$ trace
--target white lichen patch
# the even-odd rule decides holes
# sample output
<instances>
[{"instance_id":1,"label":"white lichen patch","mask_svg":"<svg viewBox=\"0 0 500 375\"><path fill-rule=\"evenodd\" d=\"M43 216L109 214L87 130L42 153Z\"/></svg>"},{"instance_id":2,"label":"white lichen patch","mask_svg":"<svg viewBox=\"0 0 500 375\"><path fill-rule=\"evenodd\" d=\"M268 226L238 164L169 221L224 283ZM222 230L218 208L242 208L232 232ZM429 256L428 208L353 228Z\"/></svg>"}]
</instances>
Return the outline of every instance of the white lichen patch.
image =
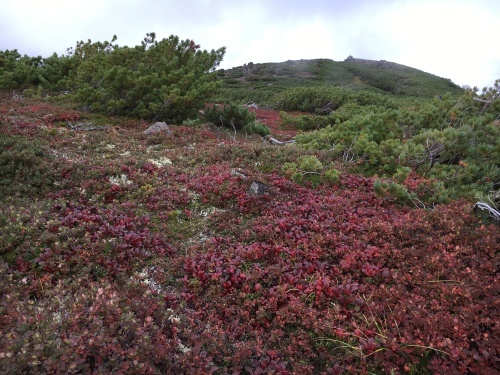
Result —
<instances>
[{"instance_id":1,"label":"white lichen patch","mask_svg":"<svg viewBox=\"0 0 500 375\"><path fill-rule=\"evenodd\" d=\"M185 354L191 351L191 349L181 343L178 344L178 349L184 354Z\"/></svg>"},{"instance_id":2,"label":"white lichen patch","mask_svg":"<svg viewBox=\"0 0 500 375\"><path fill-rule=\"evenodd\" d=\"M207 217L208 216L215 213L226 212L227 210L222 209L215 207L211 206L213 207L210 207L200 210L199 214L203 217Z\"/></svg>"},{"instance_id":3,"label":"white lichen patch","mask_svg":"<svg viewBox=\"0 0 500 375\"><path fill-rule=\"evenodd\" d=\"M165 146L164 146L160 144L158 145L152 145L147 147L146 152L148 154L152 152L160 152L165 150Z\"/></svg>"},{"instance_id":4,"label":"white lichen patch","mask_svg":"<svg viewBox=\"0 0 500 375\"><path fill-rule=\"evenodd\" d=\"M167 165L171 165L172 163L173 162L169 159L165 157L163 157L159 159L148 159L148 161L157 167L161 168Z\"/></svg>"},{"instance_id":5,"label":"white lichen patch","mask_svg":"<svg viewBox=\"0 0 500 375\"><path fill-rule=\"evenodd\" d=\"M52 314L53 320L56 324L61 324L62 322L62 313L61 311L57 311Z\"/></svg>"},{"instance_id":6,"label":"white lichen patch","mask_svg":"<svg viewBox=\"0 0 500 375\"><path fill-rule=\"evenodd\" d=\"M164 288L154 279L155 268L153 265L152 267L144 268L141 272L137 272L130 278L133 280L139 280L143 284L147 285L149 289L154 291L157 293L161 293L170 291L171 287Z\"/></svg>"},{"instance_id":7,"label":"white lichen patch","mask_svg":"<svg viewBox=\"0 0 500 375\"><path fill-rule=\"evenodd\" d=\"M128 178L125 174L123 174L119 177L114 177L114 176L109 178L110 183L114 185L123 186L121 187L131 185L133 182L130 180Z\"/></svg>"},{"instance_id":8,"label":"white lichen patch","mask_svg":"<svg viewBox=\"0 0 500 375\"><path fill-rule=\"evenodd\" d=\"M176 315L174 310L173 310L169 308L165 311L168 313L168 321L169 321L175 324L179 324L181 319L180 320L180 316Z\"/></svg>"},{"instance_id":9,"label":"white lichen patch","mask_svg":"<svg viewBox=\"0 0 500 375\"><path fill-rule=\"evenodd\" d=\"M150 289L155 291L158 293L162 291L162 287L155 281L153 277L150 277L149 273L147 269L144 270L138 274L138 276L142 283L147 285Z\"/></svg>"},{"instance_id":10,"label":"white lichen patch","mask_svg":"<svg viewBox=\"0 0 500 375\"><path fill-rule=\"evenodd\" d=\"M107 144L106 147L106 149L111 150L113 150L116 146L112 144Z\"/></svg>"}]
</instances>

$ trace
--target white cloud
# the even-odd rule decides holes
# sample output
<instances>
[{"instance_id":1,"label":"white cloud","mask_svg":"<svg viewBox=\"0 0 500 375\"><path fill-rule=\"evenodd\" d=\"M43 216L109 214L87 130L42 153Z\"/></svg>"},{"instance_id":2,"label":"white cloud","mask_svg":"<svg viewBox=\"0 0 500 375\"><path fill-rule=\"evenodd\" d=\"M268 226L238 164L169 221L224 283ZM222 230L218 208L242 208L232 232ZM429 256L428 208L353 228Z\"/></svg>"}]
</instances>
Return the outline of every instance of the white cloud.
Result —
<instances>
[{"instance_id":1,"label":"white cloud","mask_svg":"<svg viewBox=\"0 0 500 375\"><path fill-rule=\"evenodd\" d=\"M453 80L456 84L487 85L500 77L500 51L496 45L500 12L500 1L494 0L376 0L345 1L341 0L311 0L307 2L295 0L254 1L218 0L196 0L181 3L173 0L83 0L26 0L22 1L1 1L0 6L0 49L18 49L22 54L47 56L55 52L60 54L80 40L110 40L115 33L121 45L138 45L147 32L155 31L159 39L174 34L183 39L192 38L204 48L212 50L226 45L228 51L221 67L228 68L250 62L277 62L290 59L327 58L341 61L349 55L371 59L383 59L414 67Z\"/></svg>"},{"instance_id":2,"label":"white cloud","mask_svg":"<svg viewBox=\"0 0 500 375\"><path fill-rule=\"evenodd\" d=\"M493 48L492 43L497 30L496 22L499 14L488 7L477 7L478 2L440 1L416 1L409 3L399 2L374 15L373 27L379 35L380 39L386 41L387 45L385 59L414 67L443 77L450 78L457 84L476 84L475 80L482 82L492 84L495 78L500 78L500 54L498 49ZM498 69L491 69L488 74L484 66L491 66L496 60ZM476 25L482 25L479 29Z\"/></svg>"}]
</instances>

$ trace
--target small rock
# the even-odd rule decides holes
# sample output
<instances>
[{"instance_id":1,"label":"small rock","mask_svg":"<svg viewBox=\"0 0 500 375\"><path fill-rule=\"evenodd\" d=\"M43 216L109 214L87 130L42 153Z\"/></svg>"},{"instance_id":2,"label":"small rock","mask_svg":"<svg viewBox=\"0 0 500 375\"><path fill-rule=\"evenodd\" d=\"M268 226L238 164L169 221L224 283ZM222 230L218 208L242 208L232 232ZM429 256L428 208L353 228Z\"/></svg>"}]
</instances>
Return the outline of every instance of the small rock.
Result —
<instances>
[{"instance_id":1,"label":"small rock","mask_svg":"<svg viewBox=\"0 0 500 375\"><path fill-rule=\"evenodd\" d=\"M157 133L163 131L164 131L169 134L173 133L172 132L169 127L165 122L156 122L156 123L152 125L142 133L147 135L150 134L152 134Z\"/></svg>"},{"instance_id":2,"label":"small rock","mask_svg":"<svg viewBox=\"0 0 500 375\"><path fill-rule=\"evenodd\" d=\"M255 182L252 182L249 188L250 195L251 194L258 195L262 195L268 191L268 187L264 184L263 183L258 181L253 181Z\"/></svg>"}]
</instances>

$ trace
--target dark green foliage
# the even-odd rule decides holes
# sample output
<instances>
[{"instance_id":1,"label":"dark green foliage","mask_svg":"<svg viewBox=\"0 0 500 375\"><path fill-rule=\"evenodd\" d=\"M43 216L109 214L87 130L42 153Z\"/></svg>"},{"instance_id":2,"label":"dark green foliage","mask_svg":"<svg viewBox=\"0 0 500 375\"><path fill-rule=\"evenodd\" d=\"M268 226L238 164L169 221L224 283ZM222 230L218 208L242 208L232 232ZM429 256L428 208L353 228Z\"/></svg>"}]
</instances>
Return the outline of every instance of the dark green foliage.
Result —
<instances>
[{"instance_id":1,"label":"dark green foliage","mask_svg":"<svg viewBox=\"0 0 500 375\"><path fill-rule=\"evenodd\" d=\"M75 88L75 84L72 80L72 77L77 66L77 62L69 56L58 56L55 52L52 56L43 59L43 64L41 78L41 86L50 91L67 91Z\"/></svg>"},{"instance_id":2,"label":"dark green foliage","mask_svg":"<svg viewBox=\"0 0 500 375\"><path fill-rule=\"evenodd\" d=\"M355 91L338 87L320 86L315 87L297 87L286 90L276 97L275 104L277 108L287 111L302 111L322 115L327 115L338 109L348 103L356 103L361 106L370 105L383 105L390 108L397 108L397 102L386 95L365 91Z\"/></svg>"},{"instance_id":3,"label":"dark green foliage","mask_svg":"<svg viewBox=\"0 0 500 375\"><path fill-rule=\"evenodd\" d=\"M225 47L210 52L199 50L199 46L189 40L180 41L178 37L172 36L157 42L154 33L149 33L140 46L132 48L115 46L108 42L100 43L80 42L72 53L73 57L81 61L78 67L75 81L78 85L77 98L95 111L115 115L127 115L132 117L181 123L188 118L194 118L209 96L219 87L215 74L210 73L221 61L225 52Z\"/></svg>"},{"instance_id":4,"label":"dark green foliage","mask_svg":"<svg viewBox=\"0 0 500 375\"><path fill-rule=\"evenodd\" d=\"M326 118L330 125L313 132L300 134L296 137L296 142L307 150L330 150L338 157L359 171L369 175L377 174L397 180L397 184L386 183L378 187L378 193L389 193L399 201L407 201L409 196L402 185L410 170L433 180L432 186L419 198L435 203L444 203L451 199L484 195L497 188L500 181L500 170L497 163L500 158L500 131L498 125L498 96L494 95L495 87L485 91L492 100L487 103L473 100L473 92L467 92L457 99L447 94L439 99L411 101L399 101L399 108L395 109L383 104L364 107L357 104L346 104ZM483 98L489 97L484 93Z\"/></svg>"},{"instance_id":5,"label":"dark green foliage","mask_svg":"<svg viewBox=\"0 0 500 375\"><path fill-rule=\"evenodd\" d=\"M5 51L0 51L0 88L5 89L23 88L32 85L37 85L41 83L38 72L42 64L42 60L41 56L35 57L21 56L17 50L7 50Z\"/></svg>"},{"instance_id":6,"label":"dark green foliage","mask_svg":"<svg viewBox=\"0 0 500 375\"><path fill-rule=\"evenodd\" d=\"M225 47L210 51L203 50L191 40L182 41L175 35L157 42L155 33L149 33L139 46L131 47L115 45L116 36L111 42L78 42L75 48L70 48L67 55L59 57L55 54L48 58L21 56L16 50L0 52L0 89L30 89L38 87L51 91L71 90L74 98L92 111L115 116L120 115L151 120L156 120L180 123L189 118L196 118L199 110L205 102L221 85L214 70L221 62L225 52Z\"/></svg>"},{"instance_id":7,"label":"dark green foliage","mask_svg":"<svg viewBox=\"0 0 500 375\"><path fill-rule=\"evenodd\" d=\"M376 180L373 187L376 194L383 197L391 197L397 202L401 204L406 204L410 202L412 198L409 193L406 187L396 182L383 182L380 180Z\"/></svg>"},{"instance_id":8,"label":"dark green foliage","mask_svg":"<svg viewBox=\"0 0 500 375\"><path fill-rule=\"evenodd\" d=\"M340 180L340 172L331 165L326 167L315 155L306 155L298 158L296 162L289 163L285 163L282 169L294 181L300 184L309 184L315 187L321 184L337 184Z\"/></svg>"},{"instance_id":9,"label":"dark green foliage","mask_svg":"<svg viewBox=\"0 0 500 375\"><path fill-rule=\"evenodd\" d=\"M261 123L257 122L253 122L246 125L243 129L246 133L251 134L255 134L263 136L263 137L270 134L270 129L265 125Z\"/></svg>"},{"instance_id":10,"label":"dark green foliage","mask_svg":"<svg viewBox=\"0 0 500 375\"><path fill-rule=\"evenodd\" d=\"M450 92L459 93L461 89L450 80L441 78L428 73L423 72L413 68L383 60L379 61L360 59L350 57L343 62L343 66L350 72L361 80L363 83L390 93L426 97L436 95L445 92Z\"/></svg>"},{"instance_id":11,"label":"dark green foliage","mask_svg":"<svg viewBox=\"0 0 500 375\"><path fill-rule=\"evenodd\" d=\"M206 120L218 126L222 126L239 130L245 129L243 128L254 123L256 118L254 113L245 108L232 103L230 104L225 104L222 106L216 105L206 108L204 112L204 116Z\"/></svg>"},{"instance_id":12,"label":"dark green foliage","mask_svg":"<svg viewBox=\"0 0 500 375\"><path fill-rule=\"evenodd\" d=\"M51 91L57 91L68 90L71 86L70 77L75 67L75 61L66 56L59 56L55 53L51 56L47 58L38 57L21 56L17 50L0 51L0 89L26 89L34 87L39 87Z\"/></svg>"}]
</instances>

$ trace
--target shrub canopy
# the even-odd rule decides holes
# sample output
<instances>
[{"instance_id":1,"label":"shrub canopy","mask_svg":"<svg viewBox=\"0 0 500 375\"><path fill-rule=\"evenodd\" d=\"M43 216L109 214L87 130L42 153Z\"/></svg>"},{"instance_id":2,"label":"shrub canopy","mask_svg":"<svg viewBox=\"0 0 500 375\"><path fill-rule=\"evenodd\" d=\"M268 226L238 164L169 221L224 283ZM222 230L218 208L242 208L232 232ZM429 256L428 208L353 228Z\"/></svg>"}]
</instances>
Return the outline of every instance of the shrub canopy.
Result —
<instances>
[{"instance_id":1,"label":"shrub canopy","mask_svg":"<svg viewBox=\"0 0 500 375\"><path fill-rule=\"evenodd\" d=\"M47 90L70 90L76 99L91 110L109 115L120 115L151 120L159 120L177 123L196 115L208 96L212 95L220 86L214 71L222 60L225 53L225 47L209 51L203 50L192 40L181 40L175 35L157 42L155 33L148 33L140 45L133 47L115 45L116 36L109 42L79 41L74 48L69 48L67 55L59 57L55 54L48 58L21 56L16 50L0 52L0 89L24 89L28 87L37 86Z\"/></svg>"}]
</instances>

